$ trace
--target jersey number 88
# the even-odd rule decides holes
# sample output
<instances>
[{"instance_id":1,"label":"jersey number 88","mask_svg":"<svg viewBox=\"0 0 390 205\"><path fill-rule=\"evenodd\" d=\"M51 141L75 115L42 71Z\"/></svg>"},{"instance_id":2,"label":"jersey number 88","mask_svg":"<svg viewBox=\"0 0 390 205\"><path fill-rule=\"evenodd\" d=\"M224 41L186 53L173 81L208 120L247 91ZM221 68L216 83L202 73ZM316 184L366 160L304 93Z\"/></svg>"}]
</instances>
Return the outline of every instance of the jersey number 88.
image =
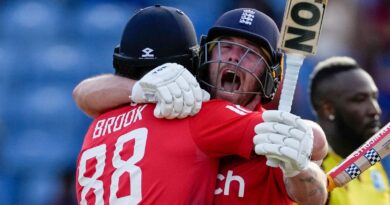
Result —
<instances>
[{"instance_id":1,"label":"jersey number 88","mask_svg":"<svg viewBox=\"0 0 390 205\"><path fill-rule=\"evenodd\" d=\"M109 204L137 204L142 200L141 185L142 173L141 168L135 165L138 162L144 157L147 135L148 132L146 128L139 128L123 135L118 138L115 144L115 148L112 159L112 163L114 171L111 177L109 200ZM103 181L98 179L98 178L102 176L105 168L106 153L107 151L106 144L101 144L101 145L85 150L80 158L79 167L78 183L83 187L81 194L80 203L82 205L87 205L86 196L90 189L94 189L95 198L95 204L104 204L103 195L104 191L104 187L108 187L108 185L104 186ZM129 174L130 180L130 185L131 194L127 196L118 198L116 194L118 192L119 182L119 178L125 173ZM135 142L133 155L125 161L121 158L120 153L123 149L125 143L132 140ZM85 175L87 168L87 160L94 158L97 160L94 174L90 177L86 177Z\"/></svg>"}]
</instances>

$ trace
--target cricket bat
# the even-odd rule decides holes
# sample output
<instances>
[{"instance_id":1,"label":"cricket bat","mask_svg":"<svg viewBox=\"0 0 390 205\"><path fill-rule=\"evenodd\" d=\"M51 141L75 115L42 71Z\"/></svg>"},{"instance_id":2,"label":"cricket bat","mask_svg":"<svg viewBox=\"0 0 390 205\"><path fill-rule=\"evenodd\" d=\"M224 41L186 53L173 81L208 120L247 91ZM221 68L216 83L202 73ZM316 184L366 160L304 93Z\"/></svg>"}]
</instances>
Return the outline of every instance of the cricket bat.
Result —
<instances>
[{"instance_id":1,"label":"cricket bat","mask_svg":"<svg viewBox=\"0 0 390 205\"><path fill-rule=\"evenodd\" d=\"M327 0L287 0L284 15L280 38L277 46L285 53L286 61L286 70L281 93L278 109L283 111L290 112L300 68L306 56L315 54L317 50L320 32L322 25L325 8L327 4ZM277 162L274 160L267 160L267 166L277 167Z\"/></svg>"},{"instance_id":2,"label":"cricket bat","mask_svg":"<svg viewBox=\"0 0 390 205\"><path fill-rule=\"evenodd\" d=\"M327 191L331 191L337 187L341 187L357 177L366 170L390 154L390 121L379 131L369 139L362 145L352 153L342 162L337 166L331 170L327 173L328 183Z\"/></svg>"}]
</instances>

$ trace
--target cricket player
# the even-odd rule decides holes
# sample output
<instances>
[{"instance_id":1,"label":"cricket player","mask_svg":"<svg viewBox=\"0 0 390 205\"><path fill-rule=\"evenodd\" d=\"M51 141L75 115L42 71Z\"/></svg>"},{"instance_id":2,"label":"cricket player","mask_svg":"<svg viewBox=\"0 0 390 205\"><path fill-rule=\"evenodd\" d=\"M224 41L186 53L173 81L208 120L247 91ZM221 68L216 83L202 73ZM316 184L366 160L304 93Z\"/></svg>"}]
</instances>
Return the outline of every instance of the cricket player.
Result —
<instances>
[{"instance_id":1,"label":"cricket player","mask_svg":"<svg viewBox=\"0 0 390 205\"><path fill-rule=\"evenodd\" d=\"M331 148L322 165L326 172L333 168L365 142L380 129L381 125L380 120L381 110L378 103L378 90L371 76L352 58L344 56L332 57L318 63L311 76L310 89L310 93L311 104L318 119L318 123L323 127L329 142ZM388 178L381 163L376 163L356 179L350 182L343 187L333 190L329 195L328 205L360 205L371 204L380 205L389 204L390 200Z\"/></svg>"},{"instance_id":2,"label":"cricket player","mask_svg":"<svg viewBox=\"0 0 390 205\"><path fill-rule=\"evenodd\" d=\"M129 132L133 125L149 127L147 134L142 134L149 140L166 146L149 147L147 140L144 146L146 150L134 162L138 172L150 170L148 166L154 167L163 173L155 173L155 177L163 181L150 190L137 189L143 201L151 197L159 199L169 195L164 193L177 193L172 203L185 204L207 204L215 192L216 196L213 203L218 204L230 199L230 204L290 204L292 200L305 204L322 204L326 200L325 175L316 164L310 161L309 156L312 151L313 141L312 128L298 117L289 113L274 111L262 113L261 102L269 101L273 96L282 73L280 69L281 56L275 48L279 32L275 24L269 17L254 9L237 9L226 13L219 19L213 28L220 28L213 37L212 28L202 44L204 51L201 60L204 69L197 72L205 77L204 82L214 86L208 88L213 98L222 99L226 98L241 105L239 105L220 100L213 100L204 103L200 113L188 118L168 121L161 119L151 118L154 107L149 104L137 104L144 107L139 115L143 119L133 123L129 123L124 132ZM150 96L158 97L159 103L164 100L162 90L175 96L175 89L161 89L175 81L182 71L182 66L175 64L165 64L148 73L136 83L132 91L132 100L147 102ZM154 111L154 115L174 118L181 112L179 104L173 105L176 97L172 97L169 102L161 103L160 111ZM101 133L114 134L113 128L119 119L114 117L108 124L112 112L119 111L115 110L99 116L94 122L93 131L101 119ZM274 168L266 166L266 156L280 160L280 167ZM199 181L207 181L207 185L214 185L210 195L211 186L204 189L195 189L194 186L201 186ZM197 181L194 185L190 185L182 178L178 181L175 172L183 174L191 182ZM237 187L229 183L237 179L245 181ZM209 177L214 174L218 179L218 185L214 184ZM117 115L121 117L129 106L124 106ZM162 160L149 160L148 156L154 156L153 153ZM189 139L194 142L195 148L186 145ZM219 165L219 158L233 154L237 156L222 159ZM166 81L168 74L163 71L169 71L173 79ZM167 186L169 180L177 181L173 186ZM198 197L191 197L195 190L204 194L198 193ZM197 169L203 160L207 165ZM159 83L152 82L153 78L161 79ZM142 173L143 177L151 176L151 173ZM115 153L122 153L123 145ZM80 89L76 88L75 97L79 94ZM203 153L201 157L193 152L198 149L197 154ZM217 175L217 171L218 166L221 174ZM144 188L149 185L146 180ZM195 174L196 178L189 179ZM261 112L252 112L257 109ZM107 168L102 171L104 175ZM165 154L169 150L170 155Z\"/></svg>"}]
</instances>

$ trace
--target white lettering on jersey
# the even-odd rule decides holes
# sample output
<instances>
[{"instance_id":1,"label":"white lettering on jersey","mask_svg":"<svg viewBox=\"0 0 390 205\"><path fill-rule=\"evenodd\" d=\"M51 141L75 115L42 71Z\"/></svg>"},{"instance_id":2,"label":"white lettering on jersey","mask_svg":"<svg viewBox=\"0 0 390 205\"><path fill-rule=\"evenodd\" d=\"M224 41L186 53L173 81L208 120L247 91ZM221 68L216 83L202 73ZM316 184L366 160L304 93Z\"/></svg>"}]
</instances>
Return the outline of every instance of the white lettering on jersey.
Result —
<instances>
[{"instance_id":1,"label":"white lettering on jersey","mask_svg":"<svg viewBox=\"0 0 390 205\"><path fill-rule=\"evenodd\" d=\"M230 186L234 181L234 183L238 183L239 187L238 194L237 192L238 197L244 197L245 191L245 183L244 179L240 176L236 175L234 176L232 170L229 170L226 177L226 179L224 175L220 174L217 175L217 180L222 181L224 181L225 179L224 187L223 189L219 187L217 187L214 193L214 195L218 195L222 193L226 196L229 195L230 195ZM232 194L237 194L235 193L234 193Z\"/></svg>"},{"instance_id":2,"label":"white lettering on jersey","mask_svg":"<svg viewBox=\"0 0 390 205\"><path fill-rule=\"evenodd\" d=\"M125 114L124 112L123 114L122 114L118 116L117 117L114 124L113 131L114 132L118 131L122 128L124 120Z\"/></svg>"},{"instance_id":3,"label":"white lettering on jersey","mask_svg":"<svg viewBox=\"0 0 390 205\"><path fill-rule=\"evenodd\" d=\"M136 164L142 160L145 154L146 145L148 134L148 130L145 128L138 128L122 135L116 140L114 150L105 144L102 144L85 150L81 155L78 167L79 173L78 171L77 181L81 188L80 205L86 205L91 204L91 201L87 201L87 194L92 190L95 196L95 205L111 204L120 205L125 205L129 204L136 205L142 201L142 169ZM122 159L120 152L129 151L123 146L130 141L134 141L133 154L126 160ZM126 174L130 177L130 184L120 186L120 177ZM118 197L117 193L121 190L119 189L129 189L130 193L126 196ZM109 199L104 199L103 194L105 189L109 189ZM92 176L86 176L86 172L91 171L91 168L96 170ZM95 159L97 162L95 165L86 163L91 159ZM104 169L111 164L114 169L113 171L106 170ZM103 181L102 177L111 177L111 181ZM108 159L106 165L106 157L111 154L113 159Z\"/></svg>"},{"instance_id":4,"label":"white lettering on jersey","mask_svg":"<svg viewBox=\"0 0 390 205\"><path fill-rule=\"evenodd\" d=\"M103 205L103 190L103 182L99 178L103 173L105 165L106 153L106 146L107 145L103 144L96 147L86 150L82 155L80 160L79 169L78 181L80 185L84 188L81 193L81 198L80 205L87 205L86 196L89 190L93 190L96 198L96 202L95 204L99 205ZM85 175L87 168L87 160L94 158L98 161L95 167L96 171L94 173L92 177L86 177Z\"/></svg>"},{"instance_id":5,"label":"white lettering on jersey","mask_svg":"<svg viewBox=\"0 0 390 205\"><path fill-rule=\"evenodd\" d=\"M230 105L226 105L226 108L230 110L235 112L236 113L240 115L244 115L243 116L248 114L249 113L253 112L244 108L239 105L233 105L235 106Z\"/></svg>"},{"instance_id":6,"label":"white lettering on jersey","mask_svg":"<svg viewBox=\"0 0 390 205\"><path fill-rule=\"evenodd\" d=\"M115 170L112 174L111 178L110 195L110 204L138 204L142 199L142 169L135 164L143 159L145 152L148 130L145 128L139 128L121 136L117 140L115 144L115 149L114 154L112 160L112 164ZM131 195L119 198L118 198L116 194L119 190L120 185L120 177L124 174L128 174L131 180L130 181L129 189L131 190ZM121 158L120 154L123 150L124 144L132 140L136 141L135 142L133 155L125 161Z\"/></svg>"},{"instance_id":7,"label":"white lettering on jersey","mask_svg":"<svg viewBox=\"0 0 390 205\"><path fill-rule=\"evenodd\" d=\"M148 105L144 104L146 105L140 106L120 115L106 119L99 120L96 124L93 134L93 138L97 138L103 136L107 134L111 134L112 132L116 132L124 128L129 126L133 123L142 120L142 113L143 109Z\"/></svg>"}]
</instances>

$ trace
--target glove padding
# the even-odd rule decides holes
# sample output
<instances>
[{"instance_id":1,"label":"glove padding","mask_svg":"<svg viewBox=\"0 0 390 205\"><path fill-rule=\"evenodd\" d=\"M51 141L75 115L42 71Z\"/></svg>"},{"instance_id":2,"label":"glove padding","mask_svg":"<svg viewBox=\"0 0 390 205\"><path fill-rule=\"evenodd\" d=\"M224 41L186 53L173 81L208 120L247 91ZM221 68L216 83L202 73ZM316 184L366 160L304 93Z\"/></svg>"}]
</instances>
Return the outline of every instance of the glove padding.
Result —
<instances>
[{"instance_id":1,"label":"glove padding","mask_svg":"<svg viewBox=\"0 0 390 205\"><path fill-rule=\"evenodd\" d=\"M265 155L269 159L279 160L279 165L285 176L290 177L296 176L298 174L307 167L310 161L310 155L312 151L313 143L313 133L311 127L305 124L305 122L299 117L290 113L276 110L266 111L263 114L263 118L264 122L257 125L255 129L256 134L254 138L255 152L260 155Z\"/></svg>"},{"instance_id":2,"label":"glove padding","mask_svg":"<svg viewBox=\"0 0 390 205\"><path fill-rule=\"evenodd\" d=\"M154 116L158 118L165 118L170 119L179 118L183 118L197 114L201 110L202 101L208 101L210 97L209 93L200 88L199 84L191 73L181 65L174 63L166 63L157 67L149 72L133 85L131 100L134 102L139 103L145 103L158 102L154 111Z\"/></svg>"}]
</instances>

